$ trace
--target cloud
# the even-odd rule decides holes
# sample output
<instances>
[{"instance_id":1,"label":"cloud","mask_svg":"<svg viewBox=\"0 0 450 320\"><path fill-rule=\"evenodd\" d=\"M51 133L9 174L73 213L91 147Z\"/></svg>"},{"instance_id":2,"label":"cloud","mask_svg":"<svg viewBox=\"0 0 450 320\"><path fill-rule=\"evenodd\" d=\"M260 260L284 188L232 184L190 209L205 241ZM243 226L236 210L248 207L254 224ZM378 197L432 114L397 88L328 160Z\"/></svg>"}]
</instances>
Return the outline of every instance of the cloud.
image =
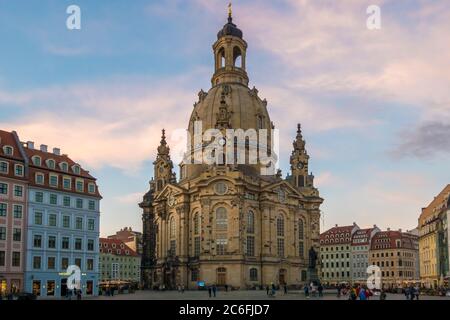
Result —
<instances>
[{"instance_id":1,"label":"cloud","mask_svg":"<svg viewBox=\"0 0 450 320\"><path fill-rule=\"evenodd\" d=\"M170 80L141 78L118 78L113 80L66 86L57 86L21 92L0 91L0 108L7 111L13 108L20 111L21 115L5 122L0 120L0 127L6 130L16 130L23 141L30 140L55 147L59 147L73 159L94 169L109 166L124 170L129 173L137 173L144 160L154 159L160 139L160 132L163 127L169 132L182 128L186 128L192 106L187 101L195 101L195 91L193 87L193 79L199 74L195 72L191 75L170 78Z\"/></svg>"},{"instance_id":2,"label":"cloud","mask_svg":"<svg viewBox=\"0 0 450 320\"><path fill-rule=\"evenodd\" d=\"M407 130L401 133L400 136L401 141L395 149L390 152L395 158L407 157L416 157L426 159L432 158L436 155L441 154L450 154L450 123L434 122L428 122L422 124L415 128Z\"/></svg>"},{"instance_id":3,"label":"cloud","mask_svg":"<svg viewBox=\"0 0 450 320\"><path fill-rule=\"evenodd\" d=\"M135 204L139 203L142 199L143 195L143 193L130 193L132 194L128 194L121 196L117 197L117 201L120 203L125 204Z\"/></svg>"}]
</instances>

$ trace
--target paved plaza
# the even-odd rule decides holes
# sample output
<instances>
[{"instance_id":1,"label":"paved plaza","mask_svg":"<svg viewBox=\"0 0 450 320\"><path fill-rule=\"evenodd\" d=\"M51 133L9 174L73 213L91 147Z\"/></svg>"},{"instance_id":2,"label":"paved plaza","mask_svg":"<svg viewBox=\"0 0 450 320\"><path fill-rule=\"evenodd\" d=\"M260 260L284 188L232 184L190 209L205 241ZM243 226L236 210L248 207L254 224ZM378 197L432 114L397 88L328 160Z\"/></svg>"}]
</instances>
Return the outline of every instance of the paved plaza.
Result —
<instances>
[{"instance_id":1,"label":"paved plaza","mask_svg":"<svg viewBox=\"0 0 450 320\"><path fill-rule=\"evenodd\" d=\"M236 291L228 292L218 291L216 298L209 298L208 291L187 291L183 293L175 291L140 291L130 294L124 294L116 295L112 297L108 296L103 296L91 298L97 300L307 300L302 291L292 291L285 295L284 293L278 292L275 297L269 297L266 295L266 291L256 290L249 291ZM308 300L340 300L344 301L348 299L348 296L337 297L335 293L330 291L325 293L323 297L312 297ZM444 300L449 301L450 297L424 296L420 296L420 300ZM387 300L405 300L405 296L401 294L387 294ZM379 300L379 296L373 296L370 300Z\"/></svg>"}]
</instances>

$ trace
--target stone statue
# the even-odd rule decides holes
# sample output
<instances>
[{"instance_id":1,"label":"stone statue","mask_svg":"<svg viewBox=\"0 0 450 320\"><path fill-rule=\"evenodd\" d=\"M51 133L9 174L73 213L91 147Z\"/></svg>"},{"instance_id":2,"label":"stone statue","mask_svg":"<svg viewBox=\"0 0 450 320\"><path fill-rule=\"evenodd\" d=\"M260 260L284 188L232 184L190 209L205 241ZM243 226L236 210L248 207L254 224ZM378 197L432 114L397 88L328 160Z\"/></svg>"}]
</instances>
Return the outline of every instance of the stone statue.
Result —
<instances>
[{"instance_id":1,"label":"stone statue","mask_svg":"<svg viewBox=\"0 0 450 320\"><path fill-rule=\"evenodd\" d=\"M311 247L309 251L309 268L311 269L315 269L316 267L317 254L313 247Z\"/></svg>"}]
</instances>

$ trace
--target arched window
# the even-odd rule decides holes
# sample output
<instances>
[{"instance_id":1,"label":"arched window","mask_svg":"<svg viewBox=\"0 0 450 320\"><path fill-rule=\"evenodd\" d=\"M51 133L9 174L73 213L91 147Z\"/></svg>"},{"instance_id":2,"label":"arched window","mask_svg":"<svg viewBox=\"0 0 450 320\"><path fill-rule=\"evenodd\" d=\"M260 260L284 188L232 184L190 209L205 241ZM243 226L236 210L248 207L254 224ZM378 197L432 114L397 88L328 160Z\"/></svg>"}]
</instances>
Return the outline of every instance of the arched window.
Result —
<instances>
[{"instance_id":1,"label":"arched window","mask_svg":"<svg viewBox=\"0 0 450 320\"><path fill-rule=\"evenodd\" d=\"M32 159L33 164L36 166L41 166L41 158L38 156L33 156Z\"/></svg>"},{"instance_id":2,"label":"arched window","mask_svg":"<svg viewBox=\"0 0 450 320\"><path fill-rule=\"evenodd\" d=\"M194 226L194 234L197 235L199 234L199 228L200 230L199 221L200 223L199 215L197 212L194 216L193 222Z\"/></svg>"},{"instance_id":3,"label":"arched window","mask_svg":"<svg viewBox=\"0 0 450 320\"><path fill-rule=\"evenodd\" d=\"M52 159L48 159L47 162L47 167L51 169L55 169L55 161Z\"/></svg>"},{"instance_id":4,"label":"arched window","mask_svg":"<svg viewBox=\"0 0 450 320\"><path fill-rule=\"evenodd\" d=\"M247 233L252 234L254 233L255 227L254 225L255 223L254 215L253 211L249 211L247 215Z\"/></svg>"},{"instance_id":5,"label":"arched window","mask_svg":"<svg viewBox=\"0 0 450 320\"><path fill-rule=\"evenodd\" d=\"M276 223L277 229L277 250L278 256L283 258L285 256L285 252L284 247L285 247L284 242L284 236L285 232L284 227L284 220L283 216L280 215L277 219Z\"/></svg>"},{"instance_id":6,"label":"arched window","mask_svg":"<svg viewBox=\"0 0 450 320\"><path fill-rule=\"evenodd\" d=\"M170 238L175 238L176 234L176 225L175 218L173 217L171 217L170 222Z\"/></svg>"},{"instance_id":7,"label":"arched window","mask_svg":"<svg viewBox=\"0 0 450 320\"><path fill-rule=\"evenodd\" d=\"M241 51L239 47L234 47L233 52L233 64L235 67L242 68L242 55Z\"/></svg>"},{"instance_id":8,"label":"arched window","mask_svg":"<svg viewBox=\"0 0 450 320\"><path fill-rule=\"evenodd\" d=\"M300 240L304 240L304 224L302 219L299 219L298 225L299 239Z\"/></svg>"},{"instance_id":9,"label":"arched window","mask_svg":"<svg viewBox=\"0 0 450 320\"><path fill-rule=\"evenodd\" d=\"M228 222L227 217L227 212L226 208L222 207L218 207L216 211L216 227L217 231L227 231Z\"/></svg>"},{"instance_id":10,"label":"arched window","mask_svg":"<svg viewBox=\"0 0 450 320\"><path fill-rule=\"evenodd\" d=\"M217 56L218 62L218 68L222 68L225 67L226 62L225 59L225 52L224 48L221 48L218 52L218 58Z\"/></svg>"},{"instance_id":11,"label":"arched window","mask_svg":"<svg viewBox=\"0 0 450 320\"><path fill-rule=\"evenodd\" d=\"M251 268L249 271L250 281L257 281L258 279L258 270L255 268Z\"/></svg>"},{"instance_id":12,"label":"arched window","mask_svg":"<svg viewBox=\"0 0 450 320\"><path fill-rule=\"evenodd\" d=\"M280 215L277 219L277 236L282 237L284 236L284 218L281 216Z\"/></svg>"}]
</instances>

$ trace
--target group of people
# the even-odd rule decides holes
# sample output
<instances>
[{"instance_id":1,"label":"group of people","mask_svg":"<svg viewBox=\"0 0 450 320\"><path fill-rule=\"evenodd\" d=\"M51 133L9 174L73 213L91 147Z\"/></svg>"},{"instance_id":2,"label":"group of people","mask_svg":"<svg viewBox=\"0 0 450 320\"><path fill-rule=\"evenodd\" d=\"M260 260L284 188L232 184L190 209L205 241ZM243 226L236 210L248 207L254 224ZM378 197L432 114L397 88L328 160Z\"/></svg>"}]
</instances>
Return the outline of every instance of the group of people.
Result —
<instances>
[{"instance_id":1,"label":"group of people","mask_svg":"<svg viewBox=\"0 0 450 320\"><path fill-rule=\"evenodd\" d=\"M405 293L406 300L415 300L413 299L419 300L419 298L420 290L418 286L414 286L411 284L410 286L405 288L404 291L404 295Z\"/></svg>"},{"instance_id":2,"label":"group of people","mask_svg":"<svg viewBox=\"0 0 450 320\"><path fill-rule=\"evenodd\" d=\"M216 297L217 292L217 288L216 285L211 285L213 286L208 286L208 292L210 299L213 295L213 297Z\"/></svg>"},{"instance_id":3,"label":"group of people","mask_svg":"<svg viewBox=\"0 0 450 320\"><path fill-rule=\"evenodd\" d=\"M282 284L278 289L277 287L274 283L271 283L269 287L269 285L266 286L266 292L267 296L274 297L276 294L277 290L281 288L282 288L284 294L286 295L288 292L288 288L286 284Z\"/></svg>"},{"instance_id":4,"label":"group of people","mask_svg":"<svg viewBox=\"0 0 450 320\"><path fill-rule=\"evenodd\" d=\"M77 301L82 299L82 293L81 289L74 289L72 290L67 290L66 295L66 299L71 300L73 296L76 296Z\"/></svg>"},{"instance_id":5,"label":"group of people","mask_svg":"<svg viewBox=\"0 0 450 320\"><path fill-rule=\"evenodd\" d=\"M323 297L323 287L320 283L316 286L312 281L309 285L307 284L306 283L303 289L305 296L305 297L309 299L311 297L309 296L315 297L317 296L317 292L319 297Z\"/></svg>"}]
</instances>

